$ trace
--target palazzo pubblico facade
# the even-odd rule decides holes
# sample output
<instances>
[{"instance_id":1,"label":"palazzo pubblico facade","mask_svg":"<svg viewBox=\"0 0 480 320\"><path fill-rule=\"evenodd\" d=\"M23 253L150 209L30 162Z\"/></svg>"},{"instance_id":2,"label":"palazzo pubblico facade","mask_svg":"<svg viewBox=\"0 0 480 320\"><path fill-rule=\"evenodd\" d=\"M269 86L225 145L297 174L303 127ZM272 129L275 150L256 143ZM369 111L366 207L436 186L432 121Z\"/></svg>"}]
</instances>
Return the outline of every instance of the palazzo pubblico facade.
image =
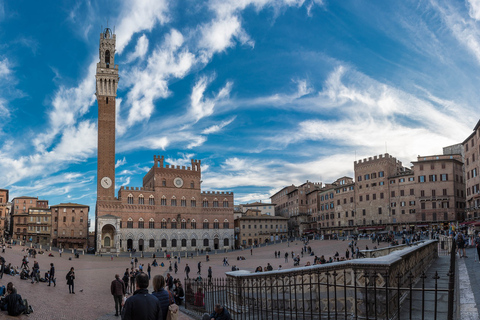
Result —
<instances>
[{"instance_id":1,"label":"palazzo pubblico facade","mask_svg":"<svg viewBox=\"0 0 480 320\"><path fill-rule=\"evenodd\" d=\"M117 198L115 195L115 103L118 80L118 65L114 65L116 36L108 27L100 35L99 61L96 74L96 93L98 105L98 151L96 221L95 229L96 239L96 251L113 253L132 250L143 252L213 250L231 248L234 243L234 200L232 192L201 192L201 161L192 159L191 166L176 166L165 164L163 156L154 156L153 166L143 178L143 187L120 187Z\"/></svg>"}]
</instances>

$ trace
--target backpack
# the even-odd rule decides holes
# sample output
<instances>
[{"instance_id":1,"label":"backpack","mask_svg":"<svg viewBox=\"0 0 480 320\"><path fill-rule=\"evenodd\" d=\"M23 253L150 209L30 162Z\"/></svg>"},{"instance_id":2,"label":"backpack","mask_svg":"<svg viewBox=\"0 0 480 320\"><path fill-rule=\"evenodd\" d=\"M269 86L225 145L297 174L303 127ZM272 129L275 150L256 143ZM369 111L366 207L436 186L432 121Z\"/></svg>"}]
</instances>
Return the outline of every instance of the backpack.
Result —
<instances>
[{"instance_id":1,"label":"backpack","mask_svg":"<svg viewBox=\"0 0 480 320\"><path fill-rule=\"evenodd\" d=\"M66 279L68 282L69 278L69 273L67 273L66 275Z\"/></svg>"}]
</instances>

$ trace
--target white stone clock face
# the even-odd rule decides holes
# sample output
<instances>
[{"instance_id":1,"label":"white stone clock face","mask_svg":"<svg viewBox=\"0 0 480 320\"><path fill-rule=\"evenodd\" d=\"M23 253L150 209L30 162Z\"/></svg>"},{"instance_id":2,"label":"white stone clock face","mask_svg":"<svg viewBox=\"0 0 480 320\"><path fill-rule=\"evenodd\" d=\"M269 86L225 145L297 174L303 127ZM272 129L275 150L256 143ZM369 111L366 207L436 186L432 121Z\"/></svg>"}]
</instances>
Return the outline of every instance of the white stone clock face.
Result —
<instances>
[{"instance_id":1,"label":"white stone clock face","mask_svg":"<svg viewBox=\"0 0 480 320\"><path fill-rule=\"evenodd\" d=\"M112 180L108 177L103 177L101 180L101 186L106 189L110 188L112 185Z\"/></svg>"},{"instance_id":2,"label":"white stone clock face","mask_svg":"<svg viewBox=\"0 0 480 320\"><path fill-rule=\"evenodd\" d=\"M174 185L178 188L182 187L183 185L183 180L179 177L178 177L174 179Z\"/></svg>"}]
</instances>

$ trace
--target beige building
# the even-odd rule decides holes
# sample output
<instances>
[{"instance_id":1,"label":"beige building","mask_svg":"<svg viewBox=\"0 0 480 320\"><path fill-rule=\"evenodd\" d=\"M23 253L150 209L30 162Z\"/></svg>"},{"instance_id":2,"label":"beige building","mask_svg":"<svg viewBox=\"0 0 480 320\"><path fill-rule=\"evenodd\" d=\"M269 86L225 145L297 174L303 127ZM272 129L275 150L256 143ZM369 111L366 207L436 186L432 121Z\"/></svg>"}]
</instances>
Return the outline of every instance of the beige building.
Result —
<instances>
[{"instance_id":1,"label":"beige building","mask_svg":"<svg viewBox=\"0 0 480 320\"><path fill-rule=\"evenodd\" d=\"M242 204L238 205L239 211L242 211L244 214L247 210L251 209L256 210L260 210L261 214L263 215L267 215L274 216L275 214L275 208L276 204L272 203L253 202L253 203Z\"/></svg>"},{"instance_id":2,"label":"beige building","mask_svg":"<svg viewBox=\"0 0 480 320\"><path fill-rule=\"evenodd\" d=\"M259 210L247 210L243 216L235 220L235 234L236 242L235 244L237 248L261 244L280 240L286 238L288 233L288 218L280 217L276 216L262 215Z\"/></svg>"},{"instance_id":3,"label":"beige building","mask_svg":"<svg viewBox=\"0 0 480 320\"><path fill-rule=\"evenodd\" d=\"M73 203L62 203L51 207L52 227L51 242L53 246L62 248L73 249L87 249L88 243L88 222L89 206Z\"/></svg>"},{"instance_id":4,"label":"beige building","mask_svg":"<svg viewBox=\"0 0 480 320\"><path fill-rule=\"evenodd\" d=\"M284 188L270 198L277 200L277 208L287 209L284 214L289 213L289 229L299 230L295 235L302 235L317 232L325 235L333 233L341 234L421 230L447 227L449 222L463 219L465 207L465 198L462 155L449 152L459 149L451 147L443 155L419 156L410 168L404 167L400 161L388 154L376 156L354 162L355 181L349 177L342 177L330 184L323 185L306 183L299 187Z\"/></svg>"}]
</instances>

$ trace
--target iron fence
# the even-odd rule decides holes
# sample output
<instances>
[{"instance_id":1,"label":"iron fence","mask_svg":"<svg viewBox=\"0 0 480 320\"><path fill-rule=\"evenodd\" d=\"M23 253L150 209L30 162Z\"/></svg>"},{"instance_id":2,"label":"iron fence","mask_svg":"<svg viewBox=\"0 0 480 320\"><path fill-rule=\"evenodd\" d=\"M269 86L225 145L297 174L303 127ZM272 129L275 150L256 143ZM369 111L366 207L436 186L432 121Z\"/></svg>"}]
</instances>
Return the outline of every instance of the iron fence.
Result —
<instances>
[{"instance_id":1,"label":"iron fence","mask_svg":"<svg viewBox=\"0 0 480 320\"><path fill-rule=\"evenodd\" d=\"M358 319L442 319L453 320L454 308L455 252L455 243L452 242L449 273L428 274L422 261L413 259L403 270L391 267L387 268L382 265L350 265L333 264L318 268L306 268L293 272L289 271L268 273L247 274L243 277L231 277L209 280L185 280L185 308L200 316L206 312L212 312L215 304L222 304L228 309L234 320L261 319L333 319L337 320ZM447 311L439 301L448 301ZM421 259L420 255L415 259Z\"/></svg>"}]
</instances>

